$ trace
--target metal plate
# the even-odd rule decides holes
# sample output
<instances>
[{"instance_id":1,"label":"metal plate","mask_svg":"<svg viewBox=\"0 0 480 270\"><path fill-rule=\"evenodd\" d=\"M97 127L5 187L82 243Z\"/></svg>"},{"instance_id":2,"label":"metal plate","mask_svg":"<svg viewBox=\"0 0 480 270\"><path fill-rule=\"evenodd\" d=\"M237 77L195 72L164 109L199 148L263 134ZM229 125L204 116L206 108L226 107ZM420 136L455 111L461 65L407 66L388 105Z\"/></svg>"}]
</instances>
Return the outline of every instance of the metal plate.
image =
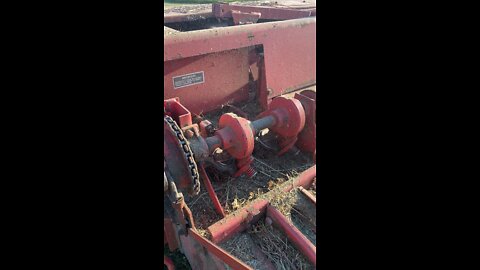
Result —
<instances>
[{"instance_id":1,"label":"metal plate","mask_svg":"<svg viewBox=\"0 0 480 270\"><path fill-rule=\"evenodd\" d=\"M189 74L173 77L173 83L174 89L177 89L186 87L199 84L205 83L205 75L203 71L199 71L201 72L197 72Z\"/></svg>"}]
</instances>

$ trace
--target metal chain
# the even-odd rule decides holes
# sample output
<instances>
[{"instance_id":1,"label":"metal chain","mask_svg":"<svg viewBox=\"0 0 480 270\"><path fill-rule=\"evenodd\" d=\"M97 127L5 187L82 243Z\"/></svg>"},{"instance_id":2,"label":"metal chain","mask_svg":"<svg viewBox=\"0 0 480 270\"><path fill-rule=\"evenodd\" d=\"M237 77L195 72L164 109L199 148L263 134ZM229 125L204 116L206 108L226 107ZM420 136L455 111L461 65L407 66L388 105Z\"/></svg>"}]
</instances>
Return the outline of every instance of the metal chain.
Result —
<instances>
[{"instance_id":1,"label":"metal chain","mask_svg":"<svg viewBox=\"0 0 480 270\"><path fill-rule=\"evenodd\" d=\"M167 116L163 117L168 124L170 128L176 135L184 154L185 159L188 164L193 185L193 195L197 195L200 191L200 178L197 165L194 159L193 153L188 142L185 138L182 131L178 125L171 117L167 115Z\"/></svg>"}]
</instances>

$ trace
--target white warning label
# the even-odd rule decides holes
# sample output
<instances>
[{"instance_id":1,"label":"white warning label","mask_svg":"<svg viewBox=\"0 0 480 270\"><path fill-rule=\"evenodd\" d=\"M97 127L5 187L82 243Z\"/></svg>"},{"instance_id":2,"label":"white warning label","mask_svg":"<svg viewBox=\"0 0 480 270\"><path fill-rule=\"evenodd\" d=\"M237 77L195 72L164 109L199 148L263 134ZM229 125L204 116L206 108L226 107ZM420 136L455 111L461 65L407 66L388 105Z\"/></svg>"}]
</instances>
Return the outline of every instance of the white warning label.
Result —
<instances>
[{"instance_id":1,"label":"white warning label","mask_svg":"<svg viewBox=\"0 0 480 270\"><path fill-rule=\"evenodd\" d=\"M173 77L173 81L174 89L177 89L187 87L192 85L201 84L205 82L204 75L204 71L200 71L200 72L193 73L179 76Z\"/></svg>"}]
</instances>

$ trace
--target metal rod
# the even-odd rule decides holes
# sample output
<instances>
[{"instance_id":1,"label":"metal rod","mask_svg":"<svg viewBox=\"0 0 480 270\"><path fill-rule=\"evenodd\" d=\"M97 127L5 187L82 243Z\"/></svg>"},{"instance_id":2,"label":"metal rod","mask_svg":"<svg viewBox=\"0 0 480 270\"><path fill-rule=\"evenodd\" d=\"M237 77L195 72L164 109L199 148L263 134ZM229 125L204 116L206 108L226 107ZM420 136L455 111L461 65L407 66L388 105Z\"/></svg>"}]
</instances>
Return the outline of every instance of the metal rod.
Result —
<instances>
[{"instance_id":1,"label":"metal rod","mask_svg":"<svg viewBox=\"0 0 480 270\"><path fill-rule=\"evenodd\" d=\"M219 214L223 217L225 217L226 216L217 196L212 185L203 165L199 166L200 170L200 174L204 184L211 199L218 214Z\"/></svg>"},{"instance_id":2,"label":"metal rod","mask_svg":"<svg viewBox=\"0 0 480 270\"><path fill-rule=\"evenodd\" d=\"M316 197L307 190L302 187L299 187L299 189L302 193L304 195L312 202L316 205Z\"/></svg>"},{"instance_id":3,"label":"metal rod","mask_svg":"<svg viewBox=\"0 0 480 270\"><path fill-rule=\"evenodd\" d=\"M314 266L316 269L316 248L296 227L288 221L284 215L273 206L269 205L267 208L267 216L270 217L274 224L282 230L293 243L307 258Z\"/></svg>"},{"instance_id":4,"label":"metal rod","mask_svg":"<svg viewBox=\"0 0 480 270\"><path fill-rule=\"evenodd\" d=\"M211 152L217 148L221 147L222 146L222 142L221 139L217 136L213 136L205 139L208 146L210 152Z\"/></svg>"},{"instance_id":5,"label":"metal rod","mask_svg":"<svg viewBox=\"0 0 480 270\"><path fill-rule=\"evenodd\" d=\"M272 116L268 116L251 122L251 126L255 134L262 130L270 127L274 126L276 122L275 118Z\"/></svg>"}]
</instances>

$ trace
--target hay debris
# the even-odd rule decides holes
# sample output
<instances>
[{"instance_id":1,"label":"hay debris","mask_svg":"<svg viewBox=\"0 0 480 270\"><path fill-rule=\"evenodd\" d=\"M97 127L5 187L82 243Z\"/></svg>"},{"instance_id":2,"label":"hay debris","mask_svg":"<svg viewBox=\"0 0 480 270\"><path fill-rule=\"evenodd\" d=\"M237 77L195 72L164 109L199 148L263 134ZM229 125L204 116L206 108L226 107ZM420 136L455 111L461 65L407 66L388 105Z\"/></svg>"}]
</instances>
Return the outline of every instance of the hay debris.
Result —
<instances>
[{"instance_id":1,"label":"hay debris","mask_svg":"<svg viewBox=\"0 0 480 270\"><path fill-rule=\"evenodd\" d=\"M261 261L253 254L252 250L252 246L255 244L249 235L244 233L239 233L225 243L219 244L222 248L248 265L254 269L263 269Z\"/></svg>"},{"instance_id":2,"label":"hay debris","mask_svg":"<svg viewBox=\"0 0 480 270\"><path fill-rule=\"evenodd\" d=\"M260 221L256 226L255 230L250 232L255 243L259 246L261 250L274 265L278 269L286 270L297 269L315 269L312 264L308 262L304 255L297 250L283 233L272 226L265 225L264 221Z\"/></svg>"}]
</instances>

